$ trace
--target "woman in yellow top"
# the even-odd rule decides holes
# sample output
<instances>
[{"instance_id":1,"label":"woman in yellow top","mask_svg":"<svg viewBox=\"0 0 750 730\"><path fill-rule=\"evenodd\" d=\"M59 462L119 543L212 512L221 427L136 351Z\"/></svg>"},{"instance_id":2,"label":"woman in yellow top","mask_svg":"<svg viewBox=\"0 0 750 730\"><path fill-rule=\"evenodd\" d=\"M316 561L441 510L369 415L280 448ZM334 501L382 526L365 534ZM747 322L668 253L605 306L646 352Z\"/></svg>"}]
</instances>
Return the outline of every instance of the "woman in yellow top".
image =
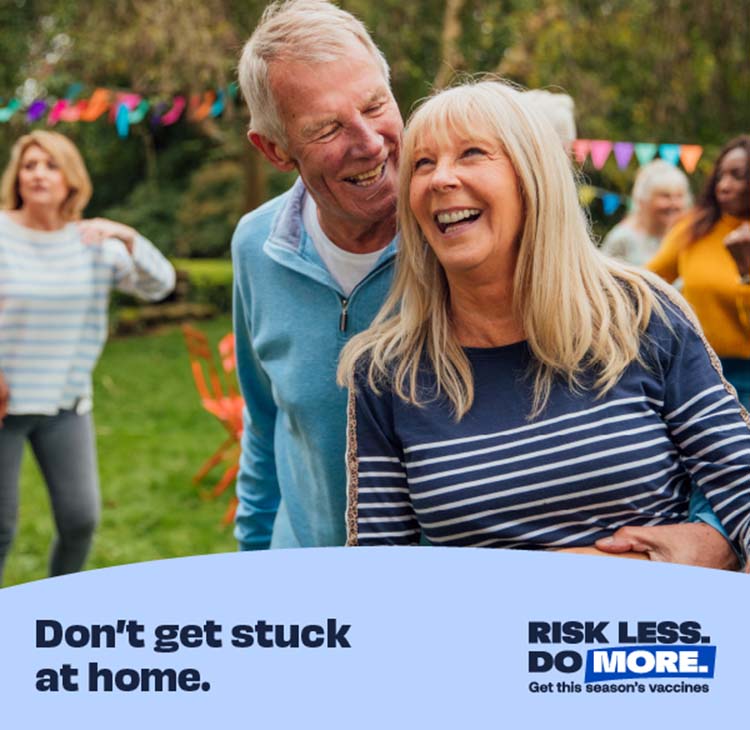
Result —
<instances>
[{"instance_id":1,"label":"woman in yellow top","mask_svg":"<svg viewBox=\"0 0 750 730\"><path fill-rule=\"evenodd\" d=\"M745 407L750 407L750 136L743 135L733 139L722 149L714 169L691 214L678 223L666 237L647 267L670 282L681 276L684 283L683 294L696 312L708 340L721 360L725 376L737 389L739 398Z\"/></svg>"}]
</instances>

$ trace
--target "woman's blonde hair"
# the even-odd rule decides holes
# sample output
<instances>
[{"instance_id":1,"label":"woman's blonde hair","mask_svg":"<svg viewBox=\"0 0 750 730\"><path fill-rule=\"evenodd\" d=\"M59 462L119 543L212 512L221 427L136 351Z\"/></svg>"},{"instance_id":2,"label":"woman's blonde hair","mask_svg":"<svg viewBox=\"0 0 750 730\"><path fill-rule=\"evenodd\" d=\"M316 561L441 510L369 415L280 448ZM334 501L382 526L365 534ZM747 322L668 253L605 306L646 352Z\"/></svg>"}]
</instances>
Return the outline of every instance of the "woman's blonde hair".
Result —
<instances>
[{"instance_id":1,"label":"woman's blonde hair","mask_svg":"<svg viewBox=\"0 0 750 730\"><path fill-rule=\"evenodd\" d=\"M70 192L61 207L60 213L65 221L79 220L92 194L91 182L83 159L74 143L62 134L50 131L36 130L19 138L12 148L9 162L4 171L0 185L0 207L7 210L20 209L23 204L19 189L19 174L23 155L30 146L38 146L51 156L59 166L64 176Z\"/></svg>"},{"instance_id":2,"label":"woman's blonde hair","mask_svg":"<svg viewBox=\"0 0 750 730\"><path fill-rule=\"evenodd\" d=\"M653 311L664 312L643 273L601 255L592 240L586 217L579 204L572 166L559 139L543 115L524 102L522 95L507 83L496 80L478 80L440 92L423 103L412 115L405 133L400 163L399 200L400 245L395 278L389 295L370 328L352 339L342 353L338 373L339 383L352 385L355 369L364 367L368 382L375 392L386 379L399 397L418 406L417 375L425 358L434 370L438 392L450 399L459 420L472 406L474 391L471 366L451 326L450 293L446 274L423 235L408 204L415 148L427 133L437 139L453 133L480 142L499 143L512 164L518 178L524 213L513 285L515 315L522 325L534 358L534 395L529 417L537 416L547 402L553 380L562 376L573 391L583 385L582 375L591 373L600 396L613 387L631 361L639 360L642 335Z\"/></svg>"}]
</instances>

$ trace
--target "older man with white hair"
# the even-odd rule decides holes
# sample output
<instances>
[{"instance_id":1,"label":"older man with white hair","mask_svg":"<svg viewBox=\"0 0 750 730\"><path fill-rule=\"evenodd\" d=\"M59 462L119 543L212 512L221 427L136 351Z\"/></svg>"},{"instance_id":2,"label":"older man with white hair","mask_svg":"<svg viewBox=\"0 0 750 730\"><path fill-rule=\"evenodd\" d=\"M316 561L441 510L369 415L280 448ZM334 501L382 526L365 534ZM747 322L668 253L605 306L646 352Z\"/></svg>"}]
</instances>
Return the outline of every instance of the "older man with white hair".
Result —
<instances>
[{"instance_id":1,"label":"older man with white hair","mask_svg":"<svg viewBox=\"0 0 750 730\"><path fill-rule=\"evenodd\" d=\"M242 549L343 545L345 541L345 490L346 394L334 384L339 352L350 337L368 326L382 304L392 280L396 241L395 205L402 120L390 88L388 64L360 21L331 3L320 0L289 0L269 5L243 51L239 66L240 84L251 114L249 140L280 171L298 171L299 178L290 190L245 216L237 227L232 244L235 279L234 315L239 378L247 406L237 493L239 498L235 534ZM682 548L696 543L665 528L628 528L636 531L612 542L613 552L629 547L637 535L640 542L632 547L656 557L700 562ZM713 546L711 554L703 550L700 561L715 564L727 559L727 541L711 536L703 541ZM705 527L684 524L686 530Z\"/></svg>"},{"instance_id":2,"label":"older man with white hair","mask_svg":"<svg viewBox=\"0 0 750 730\"><path fill-rule=\"evenodd\" d=\"M344 541L346 396L334 383L339 350L351 335L367 327L385 298L391 280L395 246L395 209L398 160L402 120L390 88L388 65L359 20L330 3L312 0L270 4L244 49L239 67L240 85L251 112L249 139L277 169L298 171L299 178L291 190L242 218L234 237L235 323L239 375L247 406L238 492L236 535L242 548L342 545Z\"/></svg>"}]
</instances>

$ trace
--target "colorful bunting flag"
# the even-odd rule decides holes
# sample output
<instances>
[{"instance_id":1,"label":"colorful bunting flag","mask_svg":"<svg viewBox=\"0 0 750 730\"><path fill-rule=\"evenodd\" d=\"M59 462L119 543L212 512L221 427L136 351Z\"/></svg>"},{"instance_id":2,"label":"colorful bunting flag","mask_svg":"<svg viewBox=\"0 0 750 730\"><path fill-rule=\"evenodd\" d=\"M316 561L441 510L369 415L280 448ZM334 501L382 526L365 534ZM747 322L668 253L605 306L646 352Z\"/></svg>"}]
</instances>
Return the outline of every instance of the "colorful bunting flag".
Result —
<instances>
[{"instance_id":1,"label":"colorful bunting flag","mask_svg":"<svg viewBox=\"0 0 750 730\"><path fill-rule=\"evenodd\" d=\"M147 112L150 107L150 103L143 98L134 109L129 111L128 118L130 126L131 125L140 123L144 119Z\"/></svg>"},{"instance_id":2,"label":"colorful bunting flag","mask_svg":"<svg viewBox=\"0 0 750 730\"><path fill-rule=\"evenodd\" d=\"M171 125L177 122L182 114L186 106L186 100L184 96L178 96L174 98L172 107L162 116L162 124L166 126Z\"/></svg>"},{"instance_id":3,"label":"colorful bunting flag","mask_svg":"<svg viewBox=\"0 0 750 730\"><path fill-rule=\"evenodd\" d=\"M592 162L597 170L601 170L608 158L613 147L613 143L606 140L592 140L590 144L590 153Z\"/></svg>"},{"instance_id":4,"label":"colorful bunting flag","mask_svg":"<svg viewBox=\"0 0 750 730\"><path fill-rule=\"evenodd\" d=\"M573 151L576 161L581 165L585 164L590 148L590 140L580 139L573 140Z\"/></svg>"},{"instance_id":5,"label":"colorful bunting flag","mask_svg":"<svg viewBox=\"0 0 750 730\"><path fill-rule=\"evenodd\" d=\"M597 193L596 189L592 186L588 185L581 185L578 189L579 200L583 206L589 206L593 200L597 197Z\"/></svg>"},{"instance_id":6,"label":"colorful bunting flag","mask_svg":"<svg viewBox=\"0 0 750 730\"><path fill-rule=\"evenodd\" d=\"M9 121L14 114L20 107L20 102L17 98L12 98L6 107L0 109L0 122L5 122Z\"/></svg>"},{"instance_id":7,"label":"colorful bunting flag","mask_svg":"<svg viewBox=\"0 0 750 730\"><path fill-rule=\"evenodd\" d=\"M102 88L96 88L89 100L86 107L80 114L80 120L90 122L94 121L97 119L109 109L111 94L109 90Z\"/></svg>"},{"instance_id":8,"label":"colorful bunting flag","mask_svg":"<svg viewBox=\"0 0 750 730\"><path fill-rule=\"evenodd\" d=\"M611 192L607 192L602 197L603 210L606 215L612 215L620 206L621 198L619 194Z\"/></svg>"},{"instance_id":9,"label":"colorful bunting flag","mask_svg":"<svg viewBox=\"0 0 750 730\"><path fill-rule=\"evenodd\" d=\"M614 155L619 169L623 170L628 167L634 151L634 144L630 142L614 142Z\"/></svg>"},{"instance_id":10,"label":"colorful bunting flag","mask_svg":"<svg viewBox=\"0 0 750 730\"><path fill-rule=\"evenodd\" d=\"M126 138L129 134L129 128L130 124L129 119L129 110L127 104L124 102L120 102L117 107L115 122L116 129L119 137Z\"/></svg>"},{"instance_id":11,"label":"colorful bunting flag","mask_svg":"<svg viewBox=\"0 0 750 730\"><path fill-rule=\"evenodd\" d=\"M635 154L641 166L646 164L654 158L657 152L657 145L653 143L635 143L634 146Z\"/></svg>"},{"instance_id":12,"label":"colorful bunting flag","mask_svg":"<svg viewBox=\"0 0 750 730\"><path fill-rule=\"evenodd\" d=\"M48 115L47 122L49 126L55 125L59 121L62 111L66 109L69 105L69 101L66 99L60 99L53 105L52 109Z\"/></svg>"},{"instance_id":13,"label":"colorful bunting flag","mask_svg":"<svg viewBox=\"0 0 750 730\"><path fill-rule=\"evenodd\" d=\"M678 164L680 157L680 144L663 143L659 145L659 154L661 158L675 166Z\"/></svg>"},{"instance_id":14,"label":"colorful bunting flag","mask_svg":"<svg viewBox=\"0 0 750 730\"><path fill-rule=\"evenodd\" d=\"M223 91L219 91L216 99L212 105L210 109L210 116L213 118L220 116L223 112L225 107L224 96L225 96Z\"/></svg>"},{"instance_id":15,"label":"colorful bunting flag","mask_svg":"<svg viewBox=\"0 0 750 730\"><path fill-rule=\"evenodd\" d=\"M32 123L37 121L48 111L48 105L46 101L42 99L36 100L27 108L27 122Z\"/></svg>"},{"instance_id":16,"label":"colorful bunting flag","mask_svg":"<svg viewBox=\"0 0 750 730\"><path fill-rule=\"evenodd\" d=\"M689 174L693 173L703 152L702 146L698 145L682 145L680 152L680 159L685 170Z\"/></svg>"}]
</instances>

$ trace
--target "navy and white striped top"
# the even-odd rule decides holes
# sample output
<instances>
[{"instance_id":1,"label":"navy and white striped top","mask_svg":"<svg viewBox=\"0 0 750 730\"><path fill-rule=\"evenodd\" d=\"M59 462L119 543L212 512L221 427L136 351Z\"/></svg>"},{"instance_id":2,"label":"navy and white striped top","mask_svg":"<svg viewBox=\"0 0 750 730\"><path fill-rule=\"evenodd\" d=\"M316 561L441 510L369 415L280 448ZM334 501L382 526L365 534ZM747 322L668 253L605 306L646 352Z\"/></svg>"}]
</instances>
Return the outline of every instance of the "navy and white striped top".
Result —
<instances>
[{"instance_id":1,"label":"navy and white striped top","mask_svg":"<svg viewBox=\"0 0 750 730\"><path fill-rule=\"evenodd\" d=\"M0 369L10 389L9 414L52 414L81 400L89 401L92 393L91 374L107 337L109 293L113 288L151 300L159 300L173 288L175 275L172 266L150 242L140 236L135 239L132 256L121 241L109 238L100 245L84 245L74 222L57 231L39 231L18 225L0 211Z\"/></svg>"},{"instance_id":2,"label":"navy and white striped top","mask_svg":"<svg viewBox=\"0 0 750 730\"><path fill-rule=\"evenodd\" d=\"M528 374L532 356L526 342L495 348L466 350L475 375L475 400L470 412L457 424L445 398L435 398L434 374L426 367L420 375L420 390L427 395L423 408L407 404L387 389L377 397L361 376L357 379L349 429L349 544L416 544L422 531L432 545L557 548L589 545L624 525L659 525L686 521L692 477L702 490L736 546L747 554L750 537L750 429L736 400L712 364L700 335L671 304L666 304L673 331L654 315L642 348L648 367L632 363L614 388L601 399L591 387L573 394L563 382L554 383L547 407L539 417L528 421L533 387Z\"/></svg>"}]
</instances>

